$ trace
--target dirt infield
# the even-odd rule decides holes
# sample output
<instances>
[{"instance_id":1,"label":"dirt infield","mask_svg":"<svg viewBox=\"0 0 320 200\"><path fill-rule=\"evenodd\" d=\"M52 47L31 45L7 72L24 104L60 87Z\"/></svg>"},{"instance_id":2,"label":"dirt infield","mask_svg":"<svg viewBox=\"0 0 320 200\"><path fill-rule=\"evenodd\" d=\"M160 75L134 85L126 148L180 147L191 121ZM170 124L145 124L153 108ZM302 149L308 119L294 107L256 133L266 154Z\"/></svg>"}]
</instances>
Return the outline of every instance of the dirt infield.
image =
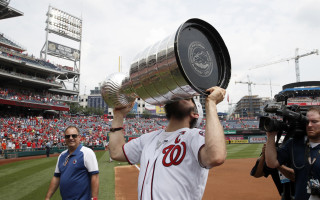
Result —
<instances>
[{"instance_id":1,"label":"dirt infield","mask_svg":"<svg viewBox=\"0 0 320 200\"><path fill-rule=\"evenodd\" d=\"M4 159L0 159L0 166L2 165L11 163L19 161L28 160L35 159L44 158L47 156L45 155L40 155L38 156L34 156L22 157L16 158ZM50 157L55 157L59 156L59 154L50 154Z\"/></svg>"},{"instance_id":2,"label":"dirt infield","mask_svg":"<svg viewBox=\"0 0 320 200\"><path fill-rule=\"evenodd\" d=\"M203 199L208 200L216 199L217 200L270 200L281 199L274 184L271 177L265 178L255 178L250 176L251 169L255 163L256 158L249 158L247 159L228 159L223 165L210 170L207 184ZM137 199L137 193L138 169L134 166L122 166L115 168L115 192L116 200Z\"/></svg>"}]
</instances>

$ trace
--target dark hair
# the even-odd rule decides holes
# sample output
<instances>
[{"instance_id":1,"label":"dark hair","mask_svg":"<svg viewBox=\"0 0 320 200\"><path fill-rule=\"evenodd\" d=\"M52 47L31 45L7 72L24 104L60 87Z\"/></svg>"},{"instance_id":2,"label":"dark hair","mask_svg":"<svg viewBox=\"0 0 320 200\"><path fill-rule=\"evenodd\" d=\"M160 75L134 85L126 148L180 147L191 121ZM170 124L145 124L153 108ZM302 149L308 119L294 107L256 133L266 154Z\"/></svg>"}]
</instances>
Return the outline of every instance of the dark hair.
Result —
<instances>
[{"instance_id":1,"label":"dark hair","mask_svg":"<svg viewBox=\"0 0 320 200\"><path fill-rule=\"evenodd\" d=\"M164 107L165 113L166 111L166 116L168 120L172 117L176 118L176 119L180 120L184 118L189 115L192 111L195 112L196 112L196 106L192 107L189 108L184 110L180 109L179 103L181 103L178 101L176 101L165 105Z\"/></svg>"},{"instance_id":2,"label":"dark hair","mask_svg":"<svg viewBox=\"0 0 320 200\"><path fill-rule=\"evenodd\" d=\"M71 128L75 128L77 131L79 135L80 133L80 131L78 127L70 125L71 126L69 126L65 129L64 134L66 134L66 131Z\"/></svg>"}]
</instances>

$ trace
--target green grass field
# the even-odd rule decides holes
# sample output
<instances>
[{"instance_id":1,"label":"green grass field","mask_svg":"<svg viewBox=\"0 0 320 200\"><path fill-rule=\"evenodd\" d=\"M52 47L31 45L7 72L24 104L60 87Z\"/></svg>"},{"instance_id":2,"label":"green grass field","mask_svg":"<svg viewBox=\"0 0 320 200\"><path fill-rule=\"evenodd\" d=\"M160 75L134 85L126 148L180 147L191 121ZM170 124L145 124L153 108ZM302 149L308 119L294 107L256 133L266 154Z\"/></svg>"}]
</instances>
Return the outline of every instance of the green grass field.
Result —
<instances>
[{"instance_id":1,"label":"green grass field","mask_svg":"<svg viewBox=\"0 0 320 200\"><path fill-rule=\"evenodd\" d=\"M57 160L57 157L49 157L51 158L46 158L31 160L21 161L0 166L0 199L7 200L41 200L45 197L51 178L52 178ZM100 180L99 199L108 200L114 200L114 166L127 165L127 163L120 163L115 161L110 163L108 162L109 158L108 152L102 151L96 152L100 173ZM258 157L260 155L262 144L231 144L227 146L228 155L227 159L250 158ZM59 192L57 191L52 199L57 200L61 199Z\"/></svg>"}]
</instances>

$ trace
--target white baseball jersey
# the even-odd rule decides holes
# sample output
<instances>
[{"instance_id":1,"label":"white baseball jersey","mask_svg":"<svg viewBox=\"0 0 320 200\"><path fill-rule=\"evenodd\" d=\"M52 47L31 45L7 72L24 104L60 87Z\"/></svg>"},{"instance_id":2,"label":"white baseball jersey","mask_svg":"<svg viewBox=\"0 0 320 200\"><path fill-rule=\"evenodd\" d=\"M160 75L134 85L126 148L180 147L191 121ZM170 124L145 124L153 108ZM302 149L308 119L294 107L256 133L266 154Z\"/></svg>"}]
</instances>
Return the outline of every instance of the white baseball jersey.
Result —
<instances>
[{"instance_id":1,"label":"white baseball jersey","mask_svg":"<svg viewBox=\"0 0 320 200\"><path fill-rule=\"evenodd\" d=\"M208 169L201 167L198 159L199 151L204 144L204 131L199 129L182 128L174 132L166 132L163 130L159 130L145 134L136 139L132 140L124 145L123 148L124 153L129 163L132 164L140 163L140 170L138 184L138 190L139 200L160 199L181 199L186 200L201 199L203 195L208 175Z\"/></svg>"}]
</instances>

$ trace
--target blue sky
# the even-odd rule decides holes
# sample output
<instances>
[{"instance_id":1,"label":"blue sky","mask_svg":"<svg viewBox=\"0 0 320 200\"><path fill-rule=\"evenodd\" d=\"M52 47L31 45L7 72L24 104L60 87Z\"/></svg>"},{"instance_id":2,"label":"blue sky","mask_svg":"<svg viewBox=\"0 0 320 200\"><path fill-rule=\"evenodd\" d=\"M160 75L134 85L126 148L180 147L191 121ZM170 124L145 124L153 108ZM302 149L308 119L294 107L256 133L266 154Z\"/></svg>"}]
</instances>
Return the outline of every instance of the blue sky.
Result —
<instances>
[{"instance_id":1,"label":"blue sky","mask_svg":"<svg viewBox=\"0 0 320 200\"><path fill-rule=\"evenodd\" d=\"M295 49L299 48L301 54L320 48L320 1L314 0L284 0L280 1L272 0L268 1L246 0L202 0L195 1L189 0L143 0L139 1L127 0L23 0L11 0L10 6L23 12L24 16L0 21L0 31L26 48L28 53L38 56L45 41L45 26L46 14L49 5L79 17L83 18L83 31L80 88L80 94L87 93L105 79L110 74L118 71L119 56L122 56L122 72L128 72L132 60L136 54L158 41L175 32L182 23L191 18L199 18L208 22L218 30L227 45L230 54L232 65L232 78L227 89L230 101L235 104L243 96L248 94L248 84L235 84L235 81L247 81L248 74L252 83L261 84L272 83L272 96L282 90L282 85L295 82L295 64L293 60L276 64L253 70L247 70L255 66L285 58L292 58L295 54ZM315 81L320 79L320 55L310 55L300 59L300 71L301 81ZM252 94L264 97L271 97L270 85L253 85ZM226 98L219 106L220 111L225 111L229 108Z\"/></svg>"}]
</instances>

